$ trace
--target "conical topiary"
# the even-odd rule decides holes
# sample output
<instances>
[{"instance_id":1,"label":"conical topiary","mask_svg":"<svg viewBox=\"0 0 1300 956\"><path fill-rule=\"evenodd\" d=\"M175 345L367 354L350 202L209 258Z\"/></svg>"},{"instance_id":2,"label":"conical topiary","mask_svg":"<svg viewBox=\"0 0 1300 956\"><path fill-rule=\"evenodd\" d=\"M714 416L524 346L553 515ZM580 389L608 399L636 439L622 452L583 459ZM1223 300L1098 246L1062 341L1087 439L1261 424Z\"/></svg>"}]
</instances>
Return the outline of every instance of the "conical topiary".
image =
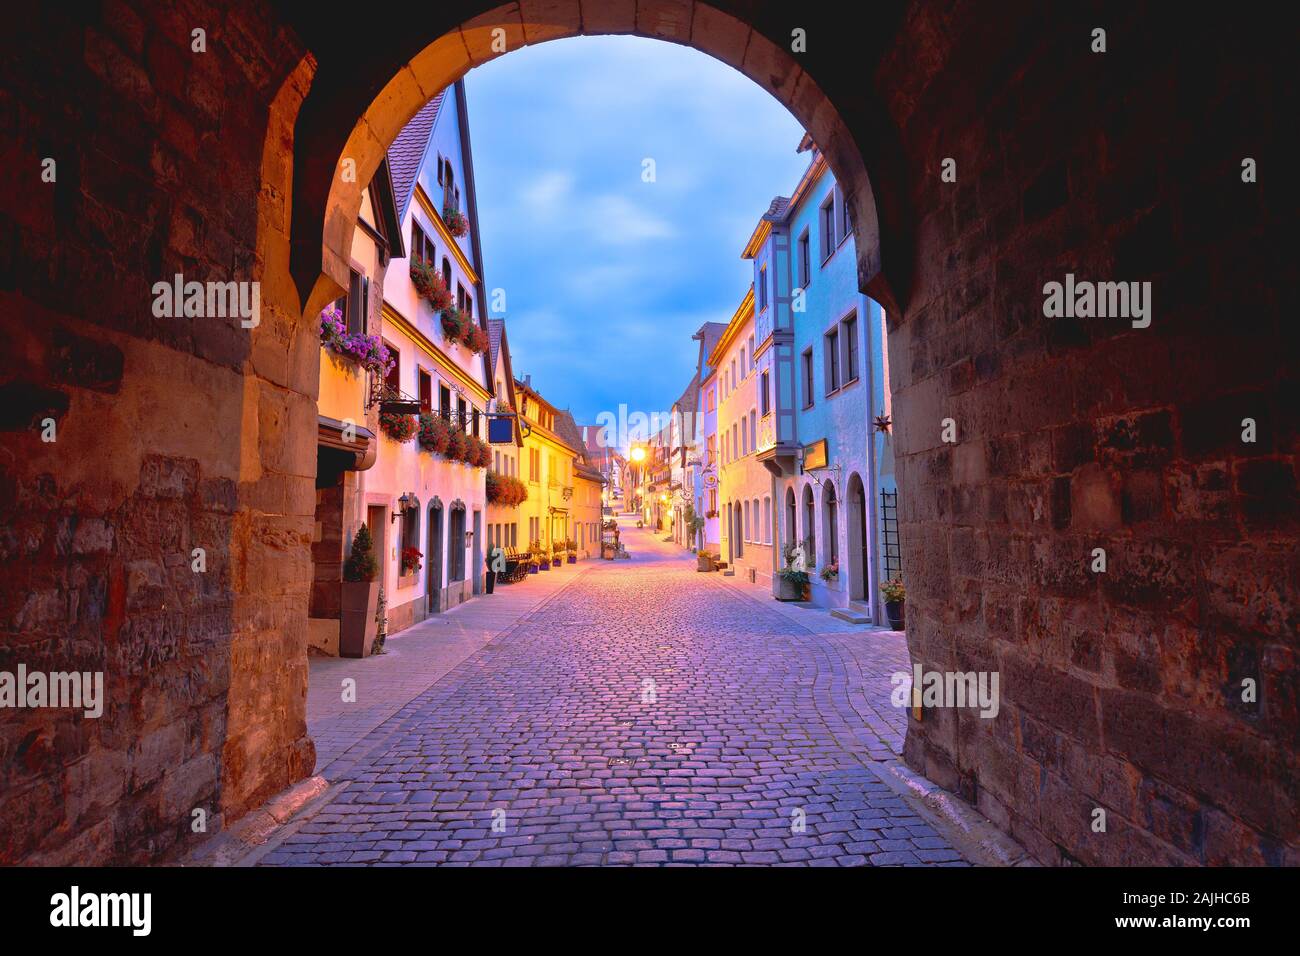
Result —
<instances>
[{"instance_id":1,"label":"conical topiary","mask_svg":"<svg viewBox=\"0 0 1300 956\"><path fill-rule=\"evenodd\" d=\"M379 572L378 562L374 554L372 538L368 526L363 523L354 536L351 551L343 567L344 580L351 582L367 582L375 580Z\"/></svg>"}]
</instances>

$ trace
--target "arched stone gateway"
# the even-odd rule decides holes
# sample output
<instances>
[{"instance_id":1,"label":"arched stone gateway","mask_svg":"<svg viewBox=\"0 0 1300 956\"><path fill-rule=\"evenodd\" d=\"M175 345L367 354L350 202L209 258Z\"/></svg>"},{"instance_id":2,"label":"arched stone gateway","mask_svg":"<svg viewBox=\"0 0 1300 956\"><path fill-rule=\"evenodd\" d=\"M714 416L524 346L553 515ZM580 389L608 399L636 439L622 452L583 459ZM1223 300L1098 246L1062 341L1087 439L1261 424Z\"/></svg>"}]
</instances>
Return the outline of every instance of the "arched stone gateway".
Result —
<instances>
[{"instance_id":1,"label":"arched stone gateway","mask_svg":"<svg viewBox=\"0 0 1300 956\"><path fill-rule=\"evenodd\" d=\"M0 732L0 862L145 862L192 839L192 810L206 809L212 827L239 816L313 770L304 709L319 346L311 317L334 292L360 194L338 175L347 158L364 184L398 129L435 90L489 57L496 27L510 48L579 33L627 32L689 44L733 64L784 102L809 129L852 196L861 287L885 304L910 654L926 670L999 670L1002 699L996 719L938 708L908 719L907 762L968 799L1046 862L1300 863L1294 686L1300 620L1295 361L1283 346L1280 293L1297 285L1281 184L1280 117L1296 96L1287 31L1260 10L1247 17L1170 17L1158 6L877 2L861 26L809 5L653 0L388 5L382 32L304 3L233 0L217 9L123 0L80 20L82 5L33 5L26 28L0 38L6 153L18 186L0 195L0 530L0 668L104 671L109 705L97 723L46 710L15 712ZM155 309L149 290L179 274L196 281L258 281L261 312L253 328ZM1150 281L1150 324L1043 310L1045 284ZM1106 574L1088 570L1094 548L1108 554ZM1091 50L1096 26L1108 28L1108 52ZM1092 832L1095 807L1107 809L1107 834ZM206 52L191 50L196 27L206 28Z\"/></svg>"}]
</instances>

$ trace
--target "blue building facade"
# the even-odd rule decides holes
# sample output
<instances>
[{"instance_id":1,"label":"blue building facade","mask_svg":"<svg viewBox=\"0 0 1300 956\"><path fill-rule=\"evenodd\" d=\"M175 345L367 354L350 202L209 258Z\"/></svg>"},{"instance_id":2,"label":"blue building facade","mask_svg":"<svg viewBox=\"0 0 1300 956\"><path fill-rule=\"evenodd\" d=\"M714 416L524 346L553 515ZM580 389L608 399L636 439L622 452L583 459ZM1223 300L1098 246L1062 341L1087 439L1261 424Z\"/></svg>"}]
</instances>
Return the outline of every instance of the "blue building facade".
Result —
<instances>
[{"instance_id":1,"label":"blue building facade","mask_svg":"<svg viewBox=\"0 0 1300 956\"><path fill-rule=\"evenodd\" d=\"M877 430L876 421L888 416L887 362L884 346L884 317L880 305L858 290L857 260L847 204L821 152L806 138L799 148L810 152L810 164L790 197L777 197L760 221L742 255L753 261L756 303L757 364L761 367L759 456L772 474L781 548L776 550L777 569L792 558L810 572L812 601L861 620L885 621L879 594L890 500L880 492L894 492L892 454L887 432Z\"/></svg>"}]
</instances>

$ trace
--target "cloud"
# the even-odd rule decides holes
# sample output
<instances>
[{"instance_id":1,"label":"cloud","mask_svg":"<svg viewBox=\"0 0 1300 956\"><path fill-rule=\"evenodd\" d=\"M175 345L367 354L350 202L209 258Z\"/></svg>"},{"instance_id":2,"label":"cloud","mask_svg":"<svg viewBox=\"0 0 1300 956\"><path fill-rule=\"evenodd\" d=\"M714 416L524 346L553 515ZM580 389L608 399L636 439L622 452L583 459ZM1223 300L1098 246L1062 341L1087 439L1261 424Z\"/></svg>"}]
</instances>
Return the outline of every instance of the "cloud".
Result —
<instances>
[{"instance_id":1,"label":"cloud","mask_svg":"<svg viewBox=\"0 0 1300 956\"><path fill-rule=\"evenodd\" d=\"M689 338L704 321L727 321L752 279L752 266L739 252L774 195L790 193L808 161L794 151L803 131L786 110L762 89L726 64L686 47L634 37L582 37L524 47L471 72L467 84L486 283L508 289L510 338L518 365L550 399L588 420L603 407L668 407L693 375L697 344ZM642 181L643 160L655 160L655 182Z\"/></svg>"}]
</instances>

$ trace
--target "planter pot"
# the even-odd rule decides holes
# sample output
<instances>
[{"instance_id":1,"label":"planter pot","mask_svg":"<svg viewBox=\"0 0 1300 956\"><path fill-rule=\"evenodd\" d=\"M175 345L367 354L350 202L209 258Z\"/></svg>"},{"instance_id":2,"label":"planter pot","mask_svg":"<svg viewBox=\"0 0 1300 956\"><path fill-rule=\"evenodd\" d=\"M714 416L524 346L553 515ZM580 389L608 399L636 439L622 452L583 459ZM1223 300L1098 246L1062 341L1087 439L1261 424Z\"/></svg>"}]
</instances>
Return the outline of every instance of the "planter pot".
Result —
<instances>
[{"instance_id":1,"label":"planter pot","mask_svg":"<svg viewBox=\"0 0 1300 956\"><path fill-rule=\"evenodd\" d=\"M539 565L539 569L543 571L549 570L550 566L549 561L541 561Z\"/></svg>"},{"instance_id":2,"label":"planter pot","mask_svg":"<svg viewBox=\"0 0 1300 956\"><path fill-rule=\"evenodd\" d=\"M341 582L341 607L339 649L340 657L361 658L369 656L372 652L377 629L376 615L379 586L378 582Z\"/></svg>"},{"instance_id":3,"label":"planter pot","mask_svg":"<svg viewBox=\"0 0 1300 956\"><path fill-rule=\"evenodd\" d=\"M885 609L889 623L890 629L901 631L905 629L904 601L899 601L895 602L885 602Z\"/></svg>"},{"instance_id":4,"label":"planter pot","mask_svg":"<svg viewBox=\"0 0 1300 956\"><path fill-rule=\"evenodd\" d=\"M576 554L569 554L567 559L569 564L574 564L577 562L577 558Z\"/></svg>"},{"instance_id":5,"label":"planter pot","mask_svg":"<svg viewBox=\"0 0 1300 956\"><path fill-rule=\"evenodd\" d=\"M494 591L496 576L496 572L491 570L485 571L484 585L486 594L492 594Z\"/></svg>"},{"instance_id":6,"label":"planter pot","mask_svg":"<svg viewBox=\"0 0 1300 956\"><path fill-rule=\"evenodd\" d=\"M788 581L778 575L776 578L776 599L783 601L797 601L803 599L803 588L797 583Z\"/></svg>"},{"instance_id":7,"label":"planter pot","mask_svg":"<svg viewBox=\"0 0 1300 956\"><path fill-rule=\"evenodd\" d=\"M713 570L713 564L711 555L704 553L699 553L697 556L697 571L704 572L709 572Z\"/></svg>"},{"instance_id":8,"label":"planter pot","mask_svg":"<svg viewBox=\"0 0 1300 956\"><path fill-rule=\"evenodd\" d=\"M528 569L528 574L537 574L540 569L536 566L532 566L530 565Z\"/></svg>"}]
</instances>

